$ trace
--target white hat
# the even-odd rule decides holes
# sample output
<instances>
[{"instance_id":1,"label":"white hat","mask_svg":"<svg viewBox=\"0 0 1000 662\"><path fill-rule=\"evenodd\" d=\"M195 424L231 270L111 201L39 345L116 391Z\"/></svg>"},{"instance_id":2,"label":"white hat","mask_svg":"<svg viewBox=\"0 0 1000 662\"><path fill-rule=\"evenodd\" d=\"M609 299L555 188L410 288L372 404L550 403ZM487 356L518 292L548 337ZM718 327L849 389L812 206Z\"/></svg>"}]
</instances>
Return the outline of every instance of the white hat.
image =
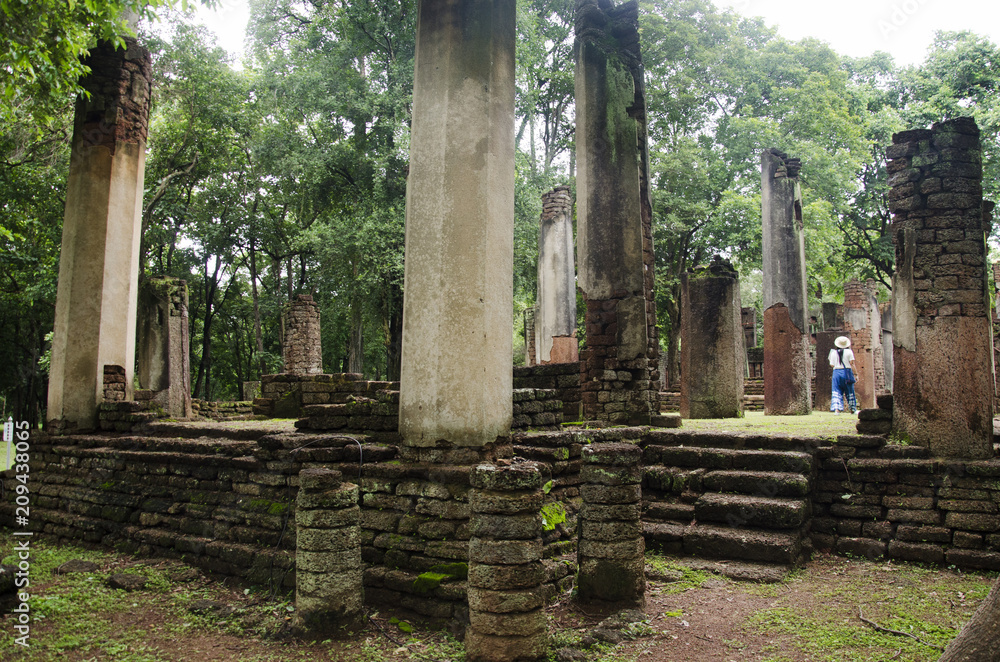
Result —
<instances>
[{"instance_id":1,"label":"white hat","mask_svg":"<svg viewBox=\"0 0 1000 662\"><path fill-rule=\"evenodd\" d=\"M851 343L849 338L845 336L840 336L835 339L834 343L838 348L845 349L850 347Z\"/></svg>"}]
</instances>

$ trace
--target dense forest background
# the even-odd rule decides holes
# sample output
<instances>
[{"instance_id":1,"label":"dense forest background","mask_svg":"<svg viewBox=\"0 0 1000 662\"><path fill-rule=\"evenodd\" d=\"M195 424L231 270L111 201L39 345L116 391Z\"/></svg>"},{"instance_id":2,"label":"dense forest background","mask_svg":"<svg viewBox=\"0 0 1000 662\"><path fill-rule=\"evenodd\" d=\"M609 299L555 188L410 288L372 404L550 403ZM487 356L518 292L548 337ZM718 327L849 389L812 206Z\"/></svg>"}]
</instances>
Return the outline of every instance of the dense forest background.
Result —
<instances>
[{"instance_id":1,"label":"dense forest background","mask_svg":"<svg viewBox=\"0 0 1000 662\"><path fill-rule=\"evenodd\" d=\"M143 21L139 38L154 54L155 81L146 165L141 278L164 274L186 279L190 290L191 356L193 396L206 399L239 399L241 383L281 369L281 307L298 293L313 294L321 306L324 368L384 379L398 378L401 328L404 209L416 3L393 0L253 0L245 66L237 72L207 31L159 1L156 30ZM718 10L706 0L640 0L642 46L646 69L659 318L665 350L676 352L679 327L679 275L717 252L732 258L744 281L744 305L760 305L761 242L759 152L773 146L801 158L810 298L836 302L847 278L873 278L888 288L893 270L884 154L892 133L960 115L973 115L982 129L985 197L997 200L1000 186L1000 48L972 32L939 33L922 65L900 67L882 52L866 58L842 57L818 40L788 41L762 22ZM7 73L0 96L0 410L18 419L41 420L45 404L48 337L52 328L74 96L82 69L78 57L97 37L112 38L119 28L115 15L134 0L66 3L44 0L29 10L0 6L0 69ZM514 311L515 363L523 352L521 314L534 304L540 195L555 185L573 182L573 0L518 0Z\"/></svg>"}]
</instances>

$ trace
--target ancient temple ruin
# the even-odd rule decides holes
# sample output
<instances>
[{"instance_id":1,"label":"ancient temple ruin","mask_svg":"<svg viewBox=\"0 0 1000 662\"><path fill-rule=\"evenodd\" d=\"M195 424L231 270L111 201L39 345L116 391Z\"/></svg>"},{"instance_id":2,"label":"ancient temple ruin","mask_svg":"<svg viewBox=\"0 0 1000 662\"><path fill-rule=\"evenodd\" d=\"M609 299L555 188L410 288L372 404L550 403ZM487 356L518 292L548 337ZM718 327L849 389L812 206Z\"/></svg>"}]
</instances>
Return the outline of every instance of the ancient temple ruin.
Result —
<instances>
[{"instance_id":1,"label":"ancient temple ruin","mask_svg":"<svg viewBox=\"0 0 1000 662\"><path fill-rule=\"evenodd\" d=\"M655 405L657 374L648 201L635 3L579 2L578 41L581 285L587 297L587 347L580 366L544 365L530 375L511 372L514 0L466 0L449 4L421 1L419 7L410 172L407 195L406 312L401 383L367 381L359 374L322 374L318 337L286 355L286 372L265 377L263 385L297 384L294 430L248 424L233 432L143 417L116 419L119 435L51 434L85 426L102 398L131 405L128 337L118 346L102 333L111 312L101 307L134 296L121 282L128 269L100 281L75 257L102 241L94 255L129 254L106 229L109 218L67 218L56 342L50 431L32 438L32 531L148 555L178 556L209 571L296 593L295 632L320 637L361 622L363 605L381 605L464 634L468 660L539 660L547 647L544 607L577 586L581 602L640 608L645 603L645 550L729 561L736 577L753 562L773 580L807 560L814 549L1000 571L1000 461L991 458L992 379L983 275L985 204L981 201L975 125L965 119L897 136L890 154L898 257L893 309L897 375L892 427L915 443L902 445L866 433L838 437L742 435L606 423L648 422ZM796 161L769 150L763 156L766 266L765 367L772 379L787 375L788 391L767 393L774 413L795 413L808 395L805 299ZM721 264L704 284L719 288L714 317L686 315L702 332L713 324L728 338L713 354L735 372L743 334L735 275ZM71 167L73 199L104 195L108 179L134 197L144 133L80 150L99 165L125 163L88 191ZM824 311L839 331L872 327L869 305L863 327L849 305ZM562 428L560 415L575 391L594 425ZM0 522L14 523L13 476L5 473ZM132 94L146 91L126 56L116 71L128 71ZM101 301L74 298L83 286L102 292ZM180 304L172 293L148 317ZM86 392L77 404L64 397L69 388ZM540 380L514 390L515 379ZM688 277L689 306L698 298Z\"/></svg>"},{"instance_id":2,"label":"ancient temple ruin","mask_svg":"<svg viewBox=\"0 0 1000 662\"><path fill-rule=\"evenodd\" d=\"M761 153L761 169L763 236L764 375L765 389L765 414L780 415L794 414L805 415L811 411L811 366L809 342L808 310L801 194L798 179L801 162L774 148Z\"/></svg>"},{"instance_id":3,"label":"ancient temple ruin","mask_svg":"<svg viewBox=\"0 0 1000 662\"><path fill-rule=\"evenodd\" d=\"M576 71L578 266L578 282L586 303L586 349L580 354L584 417L617 423L646 421L658 411L659 352L653 294L653 264L643 77L638 30L638 5L632 1L615 7L592 0L582 0L577 6L575 53Z\"/></svg>"}]
</instances>

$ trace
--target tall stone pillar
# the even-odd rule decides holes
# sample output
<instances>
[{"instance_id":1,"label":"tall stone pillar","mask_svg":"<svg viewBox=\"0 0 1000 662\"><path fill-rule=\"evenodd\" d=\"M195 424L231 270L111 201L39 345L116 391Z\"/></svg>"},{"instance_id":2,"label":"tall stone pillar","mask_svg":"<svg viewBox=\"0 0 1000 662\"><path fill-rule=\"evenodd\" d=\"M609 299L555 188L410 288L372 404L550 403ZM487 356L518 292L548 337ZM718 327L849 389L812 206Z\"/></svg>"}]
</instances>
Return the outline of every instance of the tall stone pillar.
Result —
<instances>
[{"instance_id":1,"label":"tall stone pillar","mask_svg":"<svg viewBox=\"0 0 1000 662\"><path fill-rule=\"evenodd\" d=\"M912 130L895 134L887 153L890 182L889 207L893 214L892 235L896 250L892 305L894 358L893 432L908 437L914 444L928 447L934 456L979 459L993 457L993 416L994 412L990 309L986 273L986 238L990 224L982 196L982 174L979 129L970 117L935 124L930 130Z\"/></svg>"},{"instance_id":2,"label":"tall stone pillar","mask_svg":"<svg viewBox=\"0 0 1000 662\"><path fill-rule=\"evenodd\" d=\"M283 347L283 371L290 374L305 375L322 374L322 353L320 316L319 307L311 295L298 295L296 299L287 304L283 313L284 338Z\"/></svg>"},{"instance_id":3,"label":"tall stone pillar","mask_svg":"<svg viewBox=\"0 0 1000 662\"><path fill-rule=\"evenodd\" d=\"M418 8L409 176L407 185L405 282L399 431L408 447L454 446L478 448L508 434L512 418L512 314L514 179L514 72L515 0L420 0Z\"/></svg>"},{"instance_id":4,"label":"tall stone pillar","mask_svg":"<svg viewBox=\"0 0 1000 662\"><path fill-rule=\"evenodd\" d=\"M578 253L578 283L586 300L587 348L581 355L581 384L585 417L614 423L645 422L658 411L658 348L653 291L651 212L648 189L648 158L642 61L639 48L637 3L629 2L616 6L595 0L577 0L575 56Z\"/></svg>"},{"instance_id":5,"label":"tall stone pillar","mask_svg":"<svg viewBox=\"0 0 1000 662\"><path fill-rule=\"evenodd\" d=\"M765 414L778 415L807 415L811 410L811 368L809 352L808 301L807 296L801 196L798 178L800 162L775 149L763 151L761 158L763 242L763 290L765 358L764 362Z\"/></svg>"},{"instance_id":6,"label":"tall stone pillar","mask_svg":"<svg viewBox=\"0 0 1000 662\"><path fill-rule=\"evenodd\" d=\"M148 51L131 38L125 38L126 48L116 50L109 42L100 42L85 61L92 71L81 83L91 96L77 99L66 200L52 347L47 414L49 427L59 430L94 429L97 424L97 408L103 392L103 365L123 365L126 371L126 397L131 400L135 346L138 268L145 153L150 95L151 60Z\"/></svg>"},{"instance_id":7,"label":"tall stone pillar","mask_svg":"<svg viewBox=\"0 0 1000 662\"><path fill-rule=\"evenodd\" d=\"M138 383L140 387L154 391L153 401L161 406L170 418L189 418L191 414L188 290L186 281L169 277L150 278L143 284L139 302L139 313Z\"/></svg>"},{"instance_id":8,"label":"tall stone pillar","mask_svg":"<svg viewBox=\"0 0 1000 662\"><path fill-rule=\"evenodd\" d=\"M574 264L574 244L572 224L572 210L573 202L569 192L569 186L559 186L542 196L543 206L539 231L537 278L537 310L534 321L535 343L537 363L576 363L579 359L576 332L576 278Z\"/></svg>"},{"instance_id":9,"label":"tall stone pillar","mask_svg":"<svg viewBox=\"0 0 1000 662\"><path fill-rule=\"evenodd\" d=\"M855 357L854 367L856 376L855 393L859 410L875 408L875 397L879 389L876 366L882 361L881 350L881 321L874 295L869 287L856 280L852 280L844 285L844 302L843 306L844 326L844 334L850 338L852 351ZM826 361L827 357L817 354L817 361Z\"/></svg>"},{"instance_id":10,"label":"tall stone pillar","mask_svg":"<svg viewBox=\"0 0 1000 662\"><path fill-rule=\"evenodd\" d=\"M682 274L681 287L682 304L681 323L681 375L680 413L682 418L722 418L741 417L743 413L744 377L746 359L738 274L728 262L716 257L711 265Z\"/></svg>"}]
</instances>

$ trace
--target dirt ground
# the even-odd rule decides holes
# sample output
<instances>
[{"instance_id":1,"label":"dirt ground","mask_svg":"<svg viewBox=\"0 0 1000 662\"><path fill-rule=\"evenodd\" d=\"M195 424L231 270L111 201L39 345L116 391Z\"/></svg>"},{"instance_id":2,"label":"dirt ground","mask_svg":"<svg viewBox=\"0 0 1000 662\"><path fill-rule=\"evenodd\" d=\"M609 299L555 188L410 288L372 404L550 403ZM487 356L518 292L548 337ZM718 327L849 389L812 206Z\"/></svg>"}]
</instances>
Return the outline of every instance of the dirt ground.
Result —
<instances>
[{"instance_id":1,"label":"dirt ground","mask_svg":"<svg viewBox=\"0 0 1000 662\"><path fill-rule=\"evenodd\" d=\"M644 616L619 637L624 641L587 648L584 640L609 614L578 606L569 592L550 607L550 660L629 661L656 662L846 660L935 660L988 592L996 574L963 574L953 570L817 555L807 567L772 585L737 582L680 564L677 560L647 553L648 586ZM38 540L34 549L31 646L14 645L12 605L4 605L0 660L42 660L138 662L324 660L343 662L448 661L465 659L461 642L444 632L424 628L386 610L370 611L367 630L345 641L305 642L290 638L288 627L295 607L288 596L274 596L255 588L214 580L177 560L135 558ZM107 576L123 571L147 577L147 587L132 592L107 587ZM95 561L99 569L89 573L55 574L55 568L71 558ZM859 608L874 625L901 634L882 633L860 619ZM5 563L11 562L10 543L1 543Z\"/></svg>"}]
</instances>

